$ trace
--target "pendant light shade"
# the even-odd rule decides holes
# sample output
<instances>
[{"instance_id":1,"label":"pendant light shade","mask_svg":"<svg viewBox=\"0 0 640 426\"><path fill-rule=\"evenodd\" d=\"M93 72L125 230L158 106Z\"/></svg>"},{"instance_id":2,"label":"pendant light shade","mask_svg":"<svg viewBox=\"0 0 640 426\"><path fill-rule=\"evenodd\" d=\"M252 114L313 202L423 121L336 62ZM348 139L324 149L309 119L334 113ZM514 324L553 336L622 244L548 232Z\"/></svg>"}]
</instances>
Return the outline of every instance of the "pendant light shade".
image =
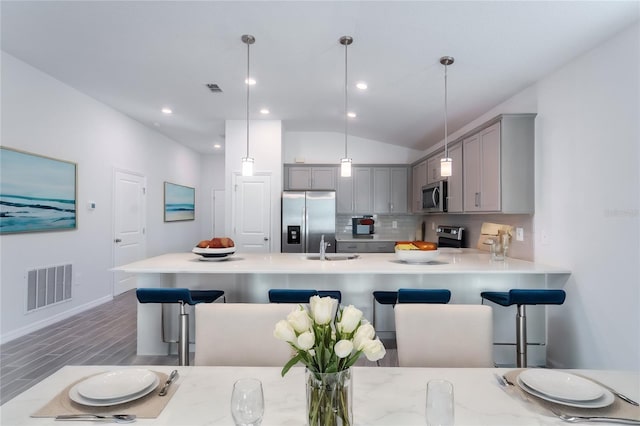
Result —
<instances>
[{"instance_id":1,"label":"pendant light shade","mask_svg":"<svg viewBox=\"0 0 640 426\"><path fill-rule=\"evenodd\" d=\"M344 158L341 159L341 177L351 177L351 172L352 160L348 156L347 150L348 128L348 82L347 74L348 68L347 46L353 43L353 38L349 36L344 36L339 39L339 43L345 47L345 70L344 74L345 78L344 85L344 111L345 129L344 133L345 143L345 153Z\"/></svg>"},{"instance_id":2,"label":"pendant light shade","mask_svg":"<svg viewBox=\"0 0 640 426\"><path fill-rule=\"evenodd\" d=\"M447 70L448 66L454 63L454 58L449 56L444 56L440 58L440 62L444 67L444 101L445 123L445 130L444 149L445 147L444 158L440 159L441 169L440 167L442 177L448 177L452 175L452 159L448 155L448 118L447 91Z\"/></svg>"},{"instance_id":3,"label":"pendant light shade","mask_svg":"<svg viewBox=\"0 0 640 426\"><path fill-rule=\"evenodd\" d=\"M253 171L254 159L249 156L249 111L250 89L251 84L250 83L250 45L255 43L255 37L251 35L242 35L241 39L247 46L247 66L246 89L246 156L242 158L242 176L253 176Z\"/></svg>"}]
</instances>

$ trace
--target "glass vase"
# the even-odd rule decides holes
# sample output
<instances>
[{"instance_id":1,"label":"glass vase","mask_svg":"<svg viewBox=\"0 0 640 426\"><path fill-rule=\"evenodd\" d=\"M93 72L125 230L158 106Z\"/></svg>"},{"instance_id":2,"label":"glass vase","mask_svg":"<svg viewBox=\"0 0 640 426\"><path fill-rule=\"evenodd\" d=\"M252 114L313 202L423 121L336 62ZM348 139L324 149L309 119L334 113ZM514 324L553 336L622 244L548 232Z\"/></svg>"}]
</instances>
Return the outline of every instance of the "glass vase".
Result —
<instances>
[{"instance_id":1,"label":"glass vase","mask_svg":"<svg viewBox=\"0 0 640 426\"><path fill-rule=\"evenodd\" d=\"M307 369L305 375L306 383L307 421L309 426L349 426L353 425L352 400L351 368L335 373L315 373Z\"/></svg>"}]
</instances>

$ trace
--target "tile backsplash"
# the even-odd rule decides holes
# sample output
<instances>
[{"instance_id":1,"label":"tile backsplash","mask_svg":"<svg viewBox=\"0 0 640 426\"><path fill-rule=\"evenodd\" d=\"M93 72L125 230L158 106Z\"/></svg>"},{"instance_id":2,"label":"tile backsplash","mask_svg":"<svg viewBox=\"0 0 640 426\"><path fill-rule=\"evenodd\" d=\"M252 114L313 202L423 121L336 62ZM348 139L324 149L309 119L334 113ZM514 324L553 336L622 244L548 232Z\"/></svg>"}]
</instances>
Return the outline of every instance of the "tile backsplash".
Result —
<instances>
[{"instance_id":1,"label":"tile backsplash","mask_svg":"<svg viewBox=\"0 0 640 426\"><path fill-rule=\"evenodd\" d=\"M516 241L513 235L510 247L509 257L533 261L533 215L524 214L520 215L502 214L430 214L428 215L387 215L375 217L375 234L381 238L399 240L412 240L421 238L421 228L424 220L425 226L425 240L437 242L437 236L434 228L439 225L446 225L461 226L465 228L465 247L475 248L484 222L489 222L509 225L524 228L524 241ZM336 228L337 236L352 235L351 215L338 215L336 219Z\"/></svg>"},{"instance_id":2,"label":"tile backsplash","mask_svg":"<svg viewBox=\"0 0 640 426\"><path fill-rule=\"evenodd\" d=\"M375 224L375 234L381 238L385 238L399 240L414 240L416 237L416 226L422 218L418 216L406 215L391 215L379 216L374 216ZM336 228L337 236L352 235L352 223L351 219L354 215L337 215L336 220ZM394 221L396 226L394 229Z\"/></svg>"}]
</instances>

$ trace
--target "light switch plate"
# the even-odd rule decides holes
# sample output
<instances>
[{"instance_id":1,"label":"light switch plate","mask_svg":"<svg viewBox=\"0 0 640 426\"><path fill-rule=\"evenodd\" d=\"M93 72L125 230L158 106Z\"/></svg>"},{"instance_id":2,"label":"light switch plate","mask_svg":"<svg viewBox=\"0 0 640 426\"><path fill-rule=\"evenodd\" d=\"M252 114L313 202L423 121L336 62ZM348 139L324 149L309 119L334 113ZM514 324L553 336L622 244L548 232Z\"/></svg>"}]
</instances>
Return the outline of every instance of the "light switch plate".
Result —
<instances>
[{"instance_id":1,"label":"light switch plate","mask_svg":"<svg viewBox=\"0 0 640 426\"><path fill-rule=\"evenodd\" d=\"M524 235L523 228L521 227L516 227L516 241L524 241Z\"/></svg>"}]
</instances>

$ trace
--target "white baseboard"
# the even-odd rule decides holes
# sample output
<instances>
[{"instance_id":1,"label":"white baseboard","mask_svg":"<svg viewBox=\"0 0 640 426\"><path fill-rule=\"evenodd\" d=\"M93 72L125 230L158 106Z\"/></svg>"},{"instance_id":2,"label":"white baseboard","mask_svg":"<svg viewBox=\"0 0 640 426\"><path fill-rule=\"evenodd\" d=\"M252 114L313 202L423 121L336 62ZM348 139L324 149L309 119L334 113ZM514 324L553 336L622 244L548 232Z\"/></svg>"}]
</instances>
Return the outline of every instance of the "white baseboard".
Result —
<instances>
[{"instance_id":1,"label":"white baseboard","mask_svg":"<svg viewBox=\"0 0 640 426\"><path fill-rule=\"evenodd\" d=\"M113 296L106 296L102 298L94 300L86 304L79 306L45 319L2 335L0 337L0 344L6 343L53 324L95 307L113 300Z\"/></svg>"}]
</instances>

